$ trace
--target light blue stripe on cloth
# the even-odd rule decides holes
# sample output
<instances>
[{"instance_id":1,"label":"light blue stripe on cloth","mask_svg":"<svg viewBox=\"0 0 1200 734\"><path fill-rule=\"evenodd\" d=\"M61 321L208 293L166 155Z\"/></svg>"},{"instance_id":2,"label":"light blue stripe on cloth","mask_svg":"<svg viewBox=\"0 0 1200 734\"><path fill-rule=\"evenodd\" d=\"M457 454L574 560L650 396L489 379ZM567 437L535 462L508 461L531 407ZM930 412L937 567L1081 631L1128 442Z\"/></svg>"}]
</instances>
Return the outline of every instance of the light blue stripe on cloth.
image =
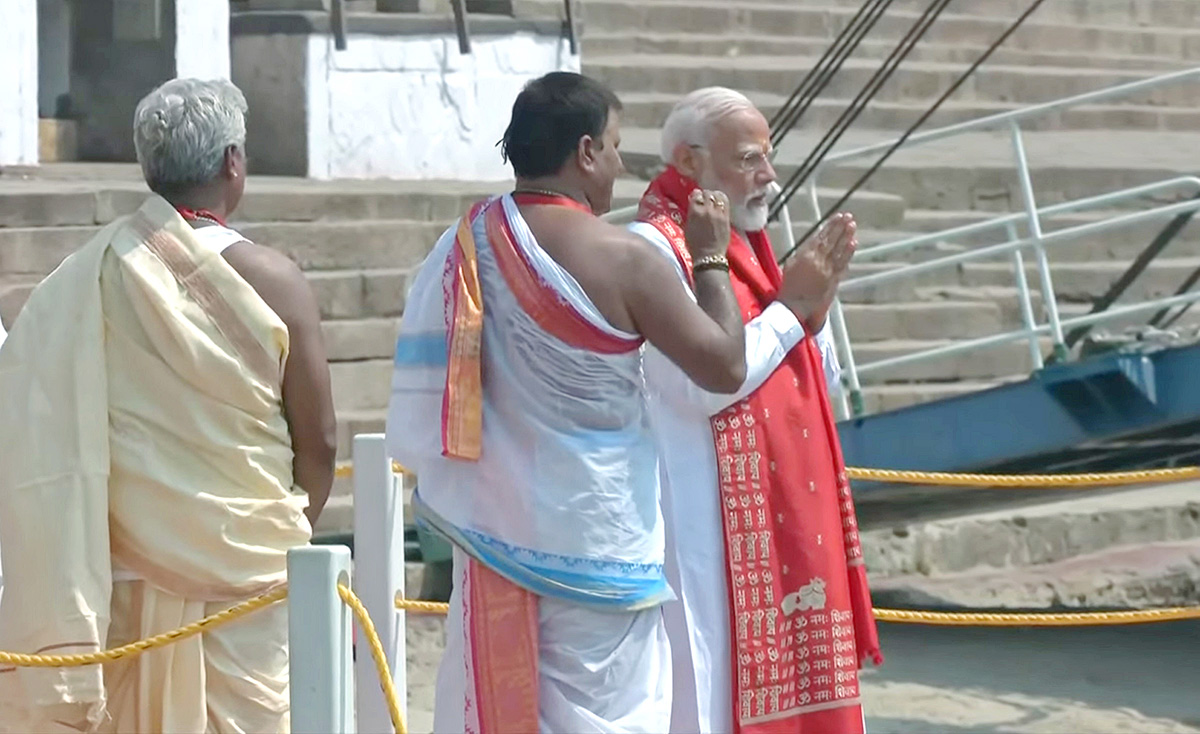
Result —
<instances>
[{"instance_id":1,"label":"light blue stripe on cloth","mask_svg":"<svg viewBox=\"0 0 1200 734\"><path fill-rule=\"evenodd\" d=\"M652 608L675 599L661 564L639 564L572 558L516 547L477 532L456 527L439 516L421 501L419 491L413 494L412 505L418 521L431 530L442 535L494 571L535 594L613 611L636 611ZM534 563L526 560L532 556L540 556L546 563Z\"/></svg>"},{"instance_id":2,"label":"light blue stripe on cloth","mask_svg":"<svg viewBox=\"0 0 1200 734\"><path fill-rule=\"evenodd\" d=\"M394 362L397 366L447 366L447 350L444 332L425 333L401 334L397 341Z\"/></svg>"}]
</instances>

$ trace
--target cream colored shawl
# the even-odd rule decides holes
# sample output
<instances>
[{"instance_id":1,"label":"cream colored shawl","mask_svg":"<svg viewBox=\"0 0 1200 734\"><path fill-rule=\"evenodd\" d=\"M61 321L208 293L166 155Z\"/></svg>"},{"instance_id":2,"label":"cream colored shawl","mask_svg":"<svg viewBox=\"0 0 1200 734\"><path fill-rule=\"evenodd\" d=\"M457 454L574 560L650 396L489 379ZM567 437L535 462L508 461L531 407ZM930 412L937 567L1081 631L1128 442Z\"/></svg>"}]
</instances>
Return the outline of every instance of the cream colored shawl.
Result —
<instances>
[{"instance_id":1,"label":"cream colored shawl","mask_svg":"<svg viewBox=\"0 0 1200 734\"><path fill-rule=\"evenodd\" d=\"M3 541L5 590L0 603L0 650L75 653L104 648L109 624L113 567L127 571L172 594L203 601L236 600L284 582L286 549L308 542L311 530L303 514L307 496L293 487L291 442L281 403L282 370L289 351L284 323L218 253L205 248L169 203L154 195L136 213L111 224L67 260L33 292L0 353L0 532ZM39 707L84 706L93 725L104 716L104 687L100 667L0 670L0 719L7 705Z\"/></svg>"}]
</instances>

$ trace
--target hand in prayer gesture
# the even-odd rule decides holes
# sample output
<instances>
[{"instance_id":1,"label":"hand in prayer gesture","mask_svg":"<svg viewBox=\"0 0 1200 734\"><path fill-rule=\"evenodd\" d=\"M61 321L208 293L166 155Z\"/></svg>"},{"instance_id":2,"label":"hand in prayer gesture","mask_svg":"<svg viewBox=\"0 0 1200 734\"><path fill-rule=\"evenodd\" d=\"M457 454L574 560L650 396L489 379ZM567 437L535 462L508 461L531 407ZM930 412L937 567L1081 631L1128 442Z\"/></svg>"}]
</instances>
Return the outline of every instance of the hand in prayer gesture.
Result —
<instances>
[{"instance_id":1,"label":"hand in prayer gesture","mask_svg":"<svg viewBox=\"0 0 1200 734\"><path fill-rule=\"evenodd\" d=\"M857 247L856 232L857 226L852 213L842 212L832 217L815 236L801 244L796 253L784 266L782 284L777 300L790 307L812 335L823 328L827 314L842 278Z\"/></svg>"},{"instance_id":2,"label":"hand in prayer gesture","mask_svg":"<svg viewBox=\"0 0 1200 734\"><path fill-rule=\"evenodd\" d=\"M728 197L720 191L707 191L698 189L692 193L689 202L689 211L686 223L685 233L686 243L693 261L712 256L724 256L727 252L731 234Z\"/></svg>"}]
</instances>

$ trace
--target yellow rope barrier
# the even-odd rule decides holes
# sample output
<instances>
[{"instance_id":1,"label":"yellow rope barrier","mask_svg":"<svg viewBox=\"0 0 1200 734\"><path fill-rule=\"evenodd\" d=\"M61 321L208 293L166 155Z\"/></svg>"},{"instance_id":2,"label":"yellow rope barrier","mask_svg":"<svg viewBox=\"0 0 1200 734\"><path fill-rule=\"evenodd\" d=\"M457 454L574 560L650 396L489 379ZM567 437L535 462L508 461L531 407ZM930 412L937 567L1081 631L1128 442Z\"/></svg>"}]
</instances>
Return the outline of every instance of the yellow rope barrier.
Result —
<instances>
[{"instance_id":1,"label":"yellow rope barrier","mask_svg":"<svg viewBox=\"0 0 1200 734\"><path fill-rule=\"evenodd\" d=\"M426 614L443 615L447 614L449 605L447 603L405 599L402 592L397 592L394 599L396 609L419 614Z\"/></svg>"},{"instance_id":2,"label":"yellow rope barrier","mask_svg":"<svg viewBox=\"0 0 1200 734\"><path fill-rule=\"evenodd\" d=\"M351 608L367 639L379 678L381 688L389 710L389 714L396 734L406 734L406 727L400 705L399 698L383 647L374 624L366 608L349 587L339 584L338 591L343 602Z\"/></svg>"},{"instance_id":3,"label":"yellow rope barrier","mask_svg":"<svg viewBox=\"0 0 1200 734\"><path fill-rule=\"evenodd\" d=\"M177 629L115 648L91 653L65 655L43 654L35 655L0 651L0 663L18 667L59 668L81 667L111 662L139 655L150 650L160 648L229 623L287 598L288 590L286 585ZM367 639L396 734L406 734L399 698L379 636L366 608L350 588L339 583L337 592L343 601L353 612Z\"/></svg>"},{"instance_id":4,"label":"yellow rope barrier","mask_svg":"<svg viewBox=\"0 0 1200 734\"><path fill-rule=\"evenodd\" d=\"M335 477L340 478L352 477L354 472L352 463L344 463L335 466ZM409 475L412 473L399 462L392 461L392 473L399 474Z\"/></svg>"},{"instance_id":5,"label":"yellow rope barrier","mask_svg":"<svg viewBox=\"0 0 1200 734\"><path fill-rule=\"evenodd\" d=\"M887 622L949 626L991 626L996 627L1019 626L1053 627L1076 626L1123 625L1195 619L1200 619L1200 607L1172 607L1156 609L1106 612L1008 613L938 612L875 608L874 612L877 620Z\"/></svg>"},{"instance_id":6,"label":"yellow rope barrier","mask_svg":"<svg viewBox=\"0 0 1200 734\"><path fill-rule=\"evenodd\" d=\"M180 640L189 638L228 623L283 600L287 595L287 587L283 586L273 591L259 596L180 628L112 649L89 653L63 655L43 654L34 655L8 652L0 652L0 663L21 667L60 668L78 667L111 662L139 655L149 650L164 647Z\"/></svg>"},{"instance_id":7,"label":"yellow rope barrier","mask_svg":"<svg viewBox=\"0 0 1200 734\"><path fill-rule=\"evenodd\" d=\"M959 487L1071 489L1120 486L1153 482L1175 482L1200 478L1200 467L1190 467L1097 473L1059 474L994 474L931 472L848 467L847 476L857 480ZM353 464L346 463L336 467L335 476L343 478L353 476ZM392 462L393 473L409 475L410 471L397 462Z\"/></svg>"},{"instance_id":8,"label":"yellow rope barrier","mask_svg":"<svg viewBox=\"0 0 1200 734\"><path fill-rule=\"evenodd\" d=\"M951 626L1035 626L1040 627L1063 626L1118 625L1200 619L1200 607L1173 607L1158 609L1105 612L1019 613L934 612L928 611L875 608L874 612L877 620L886 622ZM397 609L422 613L447 614L449 604L403 599L398 594L395 603Z\"/></svg>"},{"instance_id":9,"label":"yellow rope barrier","mask_svg":"<svg viewBox=\"0 0 1200 734\"><path fill-rule=\"evenodd\" d=\"M847 468L847 475L853 479L901 483L946 486L1010 488L1038 488L1079 489L1093 487L1116 486L1154 482L1173 482L1200 478L1200 467L1185 467L1181 468L1100 473L1004 475L961 473L927 472L859 468Z\"/></svg>"},{"instance_id":10,"label":"yellow rope barrier","mask_svg":"<svg viewBox=\"0 0 1200 734\"><path fill-rule=\"evenodd\" d=\"M878 621L949 626L1029 626L1050 627L1096 625L1120 625L1193 619L1200 619L1200 607L1173 607L1160 609L1109 612L1015 613L934 612L875 608ZM113 649L91 653L67 655L34 655L0 651L0 663L22 667L79 667L115 661L174 643L228 623L285 599L289 589L282 587L180 628ZM351 609L367 640L396 734L407 734L399 699L382 644L374 624L364 605L349 587L338 584L339 597ZM393 603L397 609L418 613L447 614L450 606L444 603L405 599L398 593Z\"/></svg>"}]
</instances>

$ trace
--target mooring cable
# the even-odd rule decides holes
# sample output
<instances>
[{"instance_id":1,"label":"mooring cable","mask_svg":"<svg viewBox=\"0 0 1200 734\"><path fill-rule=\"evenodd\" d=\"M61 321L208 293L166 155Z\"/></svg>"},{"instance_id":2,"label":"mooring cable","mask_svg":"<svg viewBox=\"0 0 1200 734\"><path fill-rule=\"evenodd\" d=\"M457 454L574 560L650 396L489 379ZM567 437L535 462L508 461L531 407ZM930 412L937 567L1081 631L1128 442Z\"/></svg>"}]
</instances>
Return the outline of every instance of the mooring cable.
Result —
<instances>
[{"instance_id":1,"label":"mooring cable","mask_svg":"<svg viewBox=\"0 0 1200 734\"><path fill-rule=\"evenodd\" d=\"M926 112L922 114L862 176L850 187L844 195L821 216L818 221L813 223L804 236L796 240L797 245L783 255L781 261L785 260L804 242L810 237L860 189L871 177L941 106L944 102L958 90L961 86L1040 6L1046 0L1035 0L939 98ZM777 208L782 208L784 200L781 193Z\"/></svg>"}]
</instances>

